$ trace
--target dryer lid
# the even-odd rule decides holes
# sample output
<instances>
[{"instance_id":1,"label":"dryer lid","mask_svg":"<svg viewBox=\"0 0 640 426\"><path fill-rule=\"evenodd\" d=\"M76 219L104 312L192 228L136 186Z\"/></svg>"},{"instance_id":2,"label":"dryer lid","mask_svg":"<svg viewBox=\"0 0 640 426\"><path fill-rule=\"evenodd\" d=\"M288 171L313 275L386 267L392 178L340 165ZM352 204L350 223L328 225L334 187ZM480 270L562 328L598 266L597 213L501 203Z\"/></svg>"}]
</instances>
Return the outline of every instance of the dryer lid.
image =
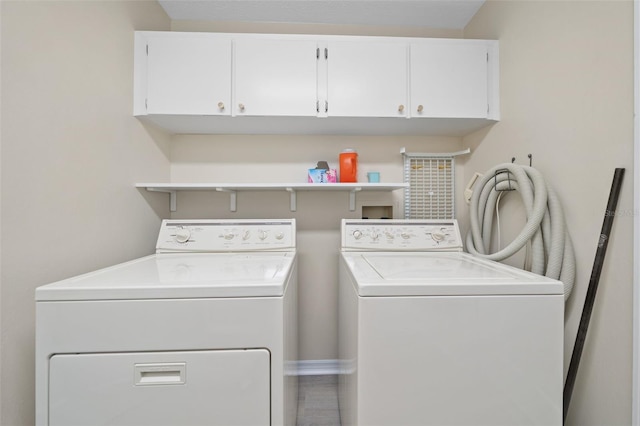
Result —
<instances>
[{"instance_id":1,"label":"dryer lid","mask_svg":"<svg viewBox=\"0 0 640 426\"><path fill-rule=\"evenodd\" d=\"M467 253L423 252L400 253L394 252L343 252L342 256L354 279L356 287L360 296L421 296L444 295L512 295L535 294L563 294L563 286L561 282L502 264L474 257Z\"/></svg>"},{"instance_id":2,"label":"dryer lid","mask_svg":"<svg viewBox=\"0 0 640 426\"><path fill-rule=\"evenodd\" d=\"M109 300L187 298L277 297L283 295L290 276L295 258L295 252L269 252L265 253L169 254L152 255L40 287L36 289L36 301L83 300Z\"/></svg>"}]
</instances>

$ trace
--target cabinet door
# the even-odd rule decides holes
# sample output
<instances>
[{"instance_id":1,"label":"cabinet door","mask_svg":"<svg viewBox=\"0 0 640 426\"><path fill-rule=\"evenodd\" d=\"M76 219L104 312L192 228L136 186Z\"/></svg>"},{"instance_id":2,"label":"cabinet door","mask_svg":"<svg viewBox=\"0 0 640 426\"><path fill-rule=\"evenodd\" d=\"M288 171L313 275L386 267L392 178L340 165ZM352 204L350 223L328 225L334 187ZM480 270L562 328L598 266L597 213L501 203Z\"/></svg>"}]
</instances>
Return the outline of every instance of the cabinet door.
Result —
<instances>
[{"instance_id":1,"label":"cabinet door","mask_svg":"<svg viewBox=\"0 0 640 426\"><path fill-rule=\"evenodd\" d=\"M411 117L468 118L486 118L488 114L487 57L488 50L485 44L461 42L451 43L432 42L411 44Z\"/></svg>"},{"instance_id":2,"label":"cabinet door","mask_svg":"<svg viewBox=\"0 0 640 426\"><path fill-rule=\"evenodd\" d=\"M230 115L229 107L231 98L231 41L227 38L220 38L213 35L166 34L161 36L150 37L148 41L147 78L147 114Z\"/></svg>"},{"instance_id":3,"label":"cabinet door","mask_svg":"<svg viewBox=\"0 0 640 426\"><path fill-rule=\"evenodd\" d=\"M329 42L327 65L327 86L328 116L373 117L405 117L407 101L407 45L403 43L387 43L370 41Z\"/></svg>"},{"instance_id":4,"label":"cabinet door","mask_svg":"<svg viewBox=\"0 0 640 426\"><path fill-rule=\"evenodd\" d=\"M317 45L316 41L275 39L243 39L234 41L235 70L234 74L235 97L234 114L238 116L317 116Z\"/></svg>"}]
</instances>

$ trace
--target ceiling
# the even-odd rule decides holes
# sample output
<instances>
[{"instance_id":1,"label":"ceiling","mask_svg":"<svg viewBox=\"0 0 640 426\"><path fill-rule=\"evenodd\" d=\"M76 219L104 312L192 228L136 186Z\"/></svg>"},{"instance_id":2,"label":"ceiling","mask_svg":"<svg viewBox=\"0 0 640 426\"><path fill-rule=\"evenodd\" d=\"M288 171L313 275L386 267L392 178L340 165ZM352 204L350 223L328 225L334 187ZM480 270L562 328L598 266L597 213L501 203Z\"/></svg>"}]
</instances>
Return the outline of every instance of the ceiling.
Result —
<instances>
[{"instance_id":1,"label":"ceiling","mask_svg":"<svg viewBox=\"0 0 640 426\"><path fill-rule=\"evenodd\" d=\"M450 29L463 29L486 0L157 0L172 20L182 20L250 22L298 23L356 25L393 26L405 26Z\"/></svg>"}]
</instances>

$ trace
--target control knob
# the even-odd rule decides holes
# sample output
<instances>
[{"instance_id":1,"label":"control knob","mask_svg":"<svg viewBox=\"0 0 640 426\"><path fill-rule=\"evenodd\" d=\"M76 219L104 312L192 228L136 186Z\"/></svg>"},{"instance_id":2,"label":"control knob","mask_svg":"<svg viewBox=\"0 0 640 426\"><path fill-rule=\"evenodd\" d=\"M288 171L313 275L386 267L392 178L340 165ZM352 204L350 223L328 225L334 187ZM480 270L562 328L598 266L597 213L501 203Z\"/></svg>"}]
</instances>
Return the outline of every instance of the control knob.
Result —
<instances>
[{"instance_id":1,"label":"control knob","mask_svg":"<svg viewBox=\"0 0 640 426\"><path fill-rule=\"evenodd\" d=\"M359 240L362 236L362 232L358 230L355 230L352 235L353 235L353 237L357 240Z\"/></svg>"},{"instance_id":2,"label":"control knob","mask_svg":"<svg viewBox=\"0 0 640 426\"><path fill-rule=\"evenodd\" d=\"M191 236L191 233L189 229L184 227L181 227L176 230L175 239L178 243L184 244L184 243L188 242Z\"/></svg>"},{"instance_id":3,"label":"control knob","mask_svg":"<svg viewBox=\"0 0 640 426\"><path fill-rule=\"evenodd\" d=\"M432 232L431 235L432 239L437 242L440 242L444 240L446 235L441 232Z\"/></svg>"},{"instance_id":4,"label":"control knob","mask_svg":"<svg viewBox=\"0 0 640 426\"><path fill-rule=\"evenodd\" d=\"M259 235L258 235L260 240L264 240L266 239L268 235L267 231L261 230L263 231L259 231Z\"/></svg>"}]
</instances>

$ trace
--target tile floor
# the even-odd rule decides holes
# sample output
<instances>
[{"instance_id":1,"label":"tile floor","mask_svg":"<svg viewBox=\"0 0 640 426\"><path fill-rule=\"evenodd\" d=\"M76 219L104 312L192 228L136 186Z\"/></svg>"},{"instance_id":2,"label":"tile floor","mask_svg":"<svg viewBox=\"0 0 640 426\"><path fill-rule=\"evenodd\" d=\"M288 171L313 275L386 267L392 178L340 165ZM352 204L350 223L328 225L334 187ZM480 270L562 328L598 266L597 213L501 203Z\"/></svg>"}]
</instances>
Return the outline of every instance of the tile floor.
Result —
<instances>
[{"instance_id":1,"label":"tile floor","mask_svg":"<svg viewBox=\"0 0 640 426\"><path fill-rule=\"evenodd\" d=\"M299 376L299 394L297 426L340 426L340 421L338 408L337 389L337 376L332 375Z\"/></svg>"}]
</instances>

